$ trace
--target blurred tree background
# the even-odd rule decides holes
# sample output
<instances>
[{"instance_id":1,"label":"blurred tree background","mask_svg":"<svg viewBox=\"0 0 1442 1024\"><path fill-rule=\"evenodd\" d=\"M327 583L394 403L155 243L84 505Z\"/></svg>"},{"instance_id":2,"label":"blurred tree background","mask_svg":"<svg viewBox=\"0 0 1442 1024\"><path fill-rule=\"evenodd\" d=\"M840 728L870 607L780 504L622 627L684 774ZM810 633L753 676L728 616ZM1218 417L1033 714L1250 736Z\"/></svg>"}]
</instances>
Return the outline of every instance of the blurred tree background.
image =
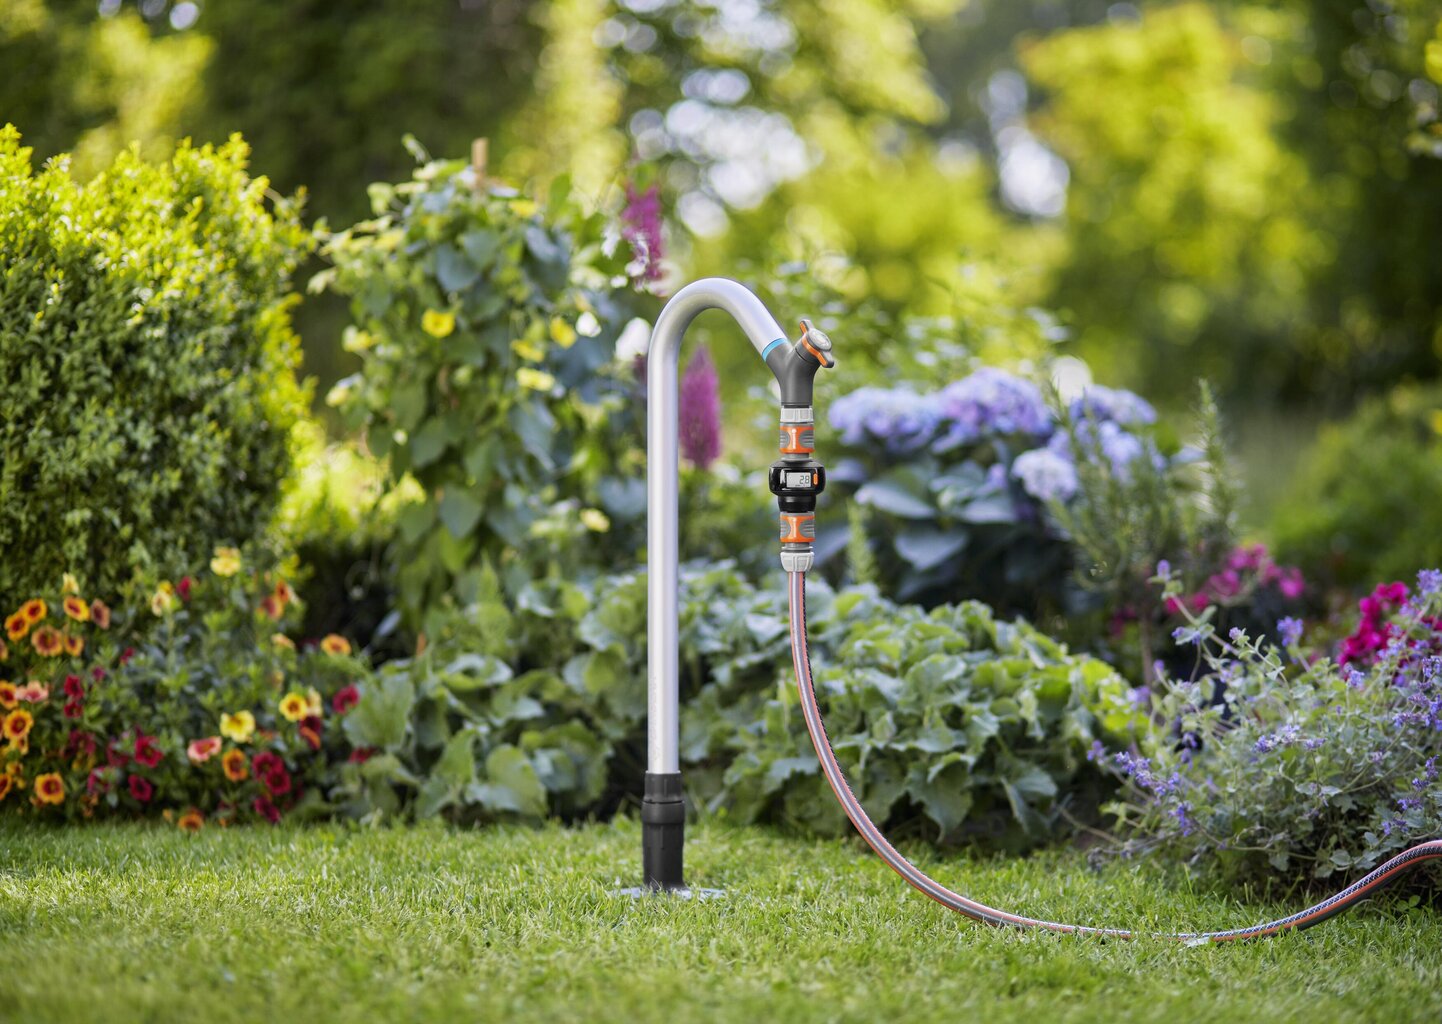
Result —
<instances>
[{"instance_id":1,"label":"blurred tree background","mask_svg":"<svg viewBox=\"0 0 1442 1024\"><path fill-rule=\"evenodd\" d=\"M564 172L597 201L615 202L618 180L660 186L676 277L723 271L757 276L783 259L809 259L840 308L864 303L883 314L972 318L994 298L1056 310L1070 331L1043 331L1060 352L1084 357L1101 380L1138 389L1167 410L1184 409L1200 376L1213 381L1251 463L1255 489L1267 501L1319 421L1344 415L1366 396L1435 379L1442 345L1442 121L1442 0L1213 0L1160 4L1068 0L297 0L7 0L0 8L0 119L16 123L39 159L70 151L80 173L97 170L128 143L158 154L184 136L212 142L240 130L254 147L253 167L283 191L306 188L308 216L342 226L368 214L367 184L406 177L414 162L399 141L409 131L433 154L463 155L474 136L490 137L495 173L541 183ZM339 342L344 316L329 296L308 296L297 320L319 393L353 367ZM720 345L716 352L728 393L745 388L752 376L726 372L741 356Z\"/></svg>"}]
</instances>

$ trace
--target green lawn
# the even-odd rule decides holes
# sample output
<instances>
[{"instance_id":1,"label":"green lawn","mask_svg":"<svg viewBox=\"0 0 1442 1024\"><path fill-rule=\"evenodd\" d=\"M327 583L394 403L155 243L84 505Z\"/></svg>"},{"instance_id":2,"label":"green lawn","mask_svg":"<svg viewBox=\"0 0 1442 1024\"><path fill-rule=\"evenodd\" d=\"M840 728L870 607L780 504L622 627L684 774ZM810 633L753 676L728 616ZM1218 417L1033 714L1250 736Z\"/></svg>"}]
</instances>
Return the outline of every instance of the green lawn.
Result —
<instances>
[{"instance_id":1,"label":"green lawn","mask_svg":"<svg viewBox=\"0 0 1442 1024\"><path fill-rule=\"evenodd\" d=\"M637 882L640 831L634 821L580 829L458 831L427 827L364 832L335 827L211 830L194 837L155 827L94 827L67 831L0 828L0 1019L32 1022L303 1019L308 1024L328 1021L609 1019L638 1022L813 1020L1057 1021L1088 1020L1436 1020L1442 1011L1442 916L1382 902L1308 932L1260 944L1200 949L1142 942L1132 944L982 929L934 906L902 884L855 842L804 841L716 824L693 829L689 852L692 880L728 891L720 901L630 900L610 891ZM1283 909L1198 894L1154 872L1119 866L1095 875L1076 853L1060 852L1020 861L954 859L934 867L943 880L978 898L1064 920L1191 928L1236 926Z\"/></svg>"}]
</instances>

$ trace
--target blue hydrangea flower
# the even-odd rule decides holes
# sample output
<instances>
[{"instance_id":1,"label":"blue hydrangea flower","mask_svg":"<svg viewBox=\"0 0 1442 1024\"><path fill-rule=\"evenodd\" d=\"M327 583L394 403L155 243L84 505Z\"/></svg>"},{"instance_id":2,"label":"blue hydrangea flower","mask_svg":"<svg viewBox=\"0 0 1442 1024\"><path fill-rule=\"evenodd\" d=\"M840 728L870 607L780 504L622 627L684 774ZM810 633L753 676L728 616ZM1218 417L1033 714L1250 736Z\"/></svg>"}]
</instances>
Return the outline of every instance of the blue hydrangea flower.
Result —
<instances>
[{"instance_id":1,"label":"blue hydrangea flower","mask_svg":"<svg viewBox=\"0 0 1442 1024\"><path fill-rule=\"evenodd\" d=\"M1053 428L1053 421L1039 388L1029 381L999 369L986 367L950 384L938 394L938 408L944 431L934 444L935 451L945 451L988 435L1032 435L1039 438L1048 436Z\"/></svg>"},{"instance_id":2,"label":"blue hydrangea flower","mask_svg":"<svg viewBox=\"0 0 1442 1024\"><path fill-rule=\"evenodd\" d=\"M855 446L878 441L890 453L903 453L917 450L927 444L935 433L940 421L935 396L921 396L906 388L887 389L863 386L831 403L829 418L830 426L839 433L843 444Z\"/></svg>"},{"instance_id":3,"label":"blue hydrangea flower","mask_svg":"<svg viewBox=\"0 0 1442 1024\"><path fill-rule=\"evenodd\" d=\"M1070 414L1074 420L1089 419L1098 422L1110 421L1123 425L1142 424L1149 425L1156 422L1157 414L1152 405L1133 392L1093 384L1086 387L1082 395L1071 403Z\"/></svg>"},{"instance_id":4,"label":"blue hydrangea flower","mask_svg":"<svg viewBox=\"0 0 1442 1024\"><path fill-rule=\"evenodd\" d=\"M1038 448L1023 453L1014 460L1011 472L1013 477L1020 481L1024 490L1040 502L1062 501L1069 501L1076 493L1079 483L1075 468L1071 461L1047 448Z\"/></svg>"}]
</instances>

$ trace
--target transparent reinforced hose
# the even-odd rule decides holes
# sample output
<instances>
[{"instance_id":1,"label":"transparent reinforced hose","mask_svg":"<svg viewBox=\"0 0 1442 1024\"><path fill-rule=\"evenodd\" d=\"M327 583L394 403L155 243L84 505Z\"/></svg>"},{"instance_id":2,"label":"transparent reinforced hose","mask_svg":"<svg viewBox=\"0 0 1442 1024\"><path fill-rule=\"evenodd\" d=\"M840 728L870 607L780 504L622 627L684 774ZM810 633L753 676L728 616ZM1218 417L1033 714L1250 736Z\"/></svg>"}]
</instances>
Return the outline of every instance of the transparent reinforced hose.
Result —
<instances>
[{"instance_id":1,"label":"transparent reinforced hose","mask_svg":"<svg viewBox=\"0 0 1442 1024\"><path fill-rule=\"evenodd\" d=\"M1442 840L1429 841L1404 851L1335 895L1307 909L1278 920L1227 931L1192 933L1149 933L1110 928L1064 924L1035 919L991 908L950 890L922 872L897 851L879 831L852 792L831 747L814 692L807 641L805 611L805 573L789 573L790 630L794 667L806 725L828 782L851 822L879 857L912 886L939 904L987 925L1042 929L1065 933L1122 938L1150 938L1194 942L1216 942L1272 936L1288 930L1308 928L1346 910L1403 873L1428 860L1442 857Z\"/></svg>"}]
</instances>

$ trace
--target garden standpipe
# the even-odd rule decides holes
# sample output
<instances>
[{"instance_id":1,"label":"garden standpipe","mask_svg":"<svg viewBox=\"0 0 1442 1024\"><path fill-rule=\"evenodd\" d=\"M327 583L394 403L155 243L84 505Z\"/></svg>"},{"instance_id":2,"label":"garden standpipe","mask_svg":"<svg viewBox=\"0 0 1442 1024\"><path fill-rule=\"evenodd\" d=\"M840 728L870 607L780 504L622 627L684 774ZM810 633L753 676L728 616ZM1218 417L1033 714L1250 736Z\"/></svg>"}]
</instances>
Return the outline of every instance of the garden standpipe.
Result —
<instances>
[{"instance_id":1,"label":"garden standpipe","mask_svg":"<svg viewBox=\"0 0 1442 1024\"><path fill-rule=\"evenodd\" d=\"M1442 857L1442 839L1425 842L1402 852L1333 896L1291 916L1238 929L1190 933L1136 932L1124 929L1058 923L998 910L959 894L932 879L899 853L878 829L851 790L826 733L813 682L806 629L805 578L812 565L816 497L825 487L825 471L814 459L812 380L817 369L834 365L829 338L802 319L799 341L789 345L756 296L734 282L713 278L688 285L665 306L652 334L648 372L648 480L650 556L649 578L649 756L642 810L644 881L650 890L685 891L682 855L684 808L678 758L677 617L677 440L676 365L681 334L700 310L719 307L733 314L781 384L780 459L770 467L769 484L779 503L782 568L787 572L792 663L806 726L827 781L854 827L882 861L918 891L943 906L983 924L1115 938L1147 938L1203 943L1259 938L1314 926L1348 909L1417 865Z\"/></svg>"}]
</instances>

